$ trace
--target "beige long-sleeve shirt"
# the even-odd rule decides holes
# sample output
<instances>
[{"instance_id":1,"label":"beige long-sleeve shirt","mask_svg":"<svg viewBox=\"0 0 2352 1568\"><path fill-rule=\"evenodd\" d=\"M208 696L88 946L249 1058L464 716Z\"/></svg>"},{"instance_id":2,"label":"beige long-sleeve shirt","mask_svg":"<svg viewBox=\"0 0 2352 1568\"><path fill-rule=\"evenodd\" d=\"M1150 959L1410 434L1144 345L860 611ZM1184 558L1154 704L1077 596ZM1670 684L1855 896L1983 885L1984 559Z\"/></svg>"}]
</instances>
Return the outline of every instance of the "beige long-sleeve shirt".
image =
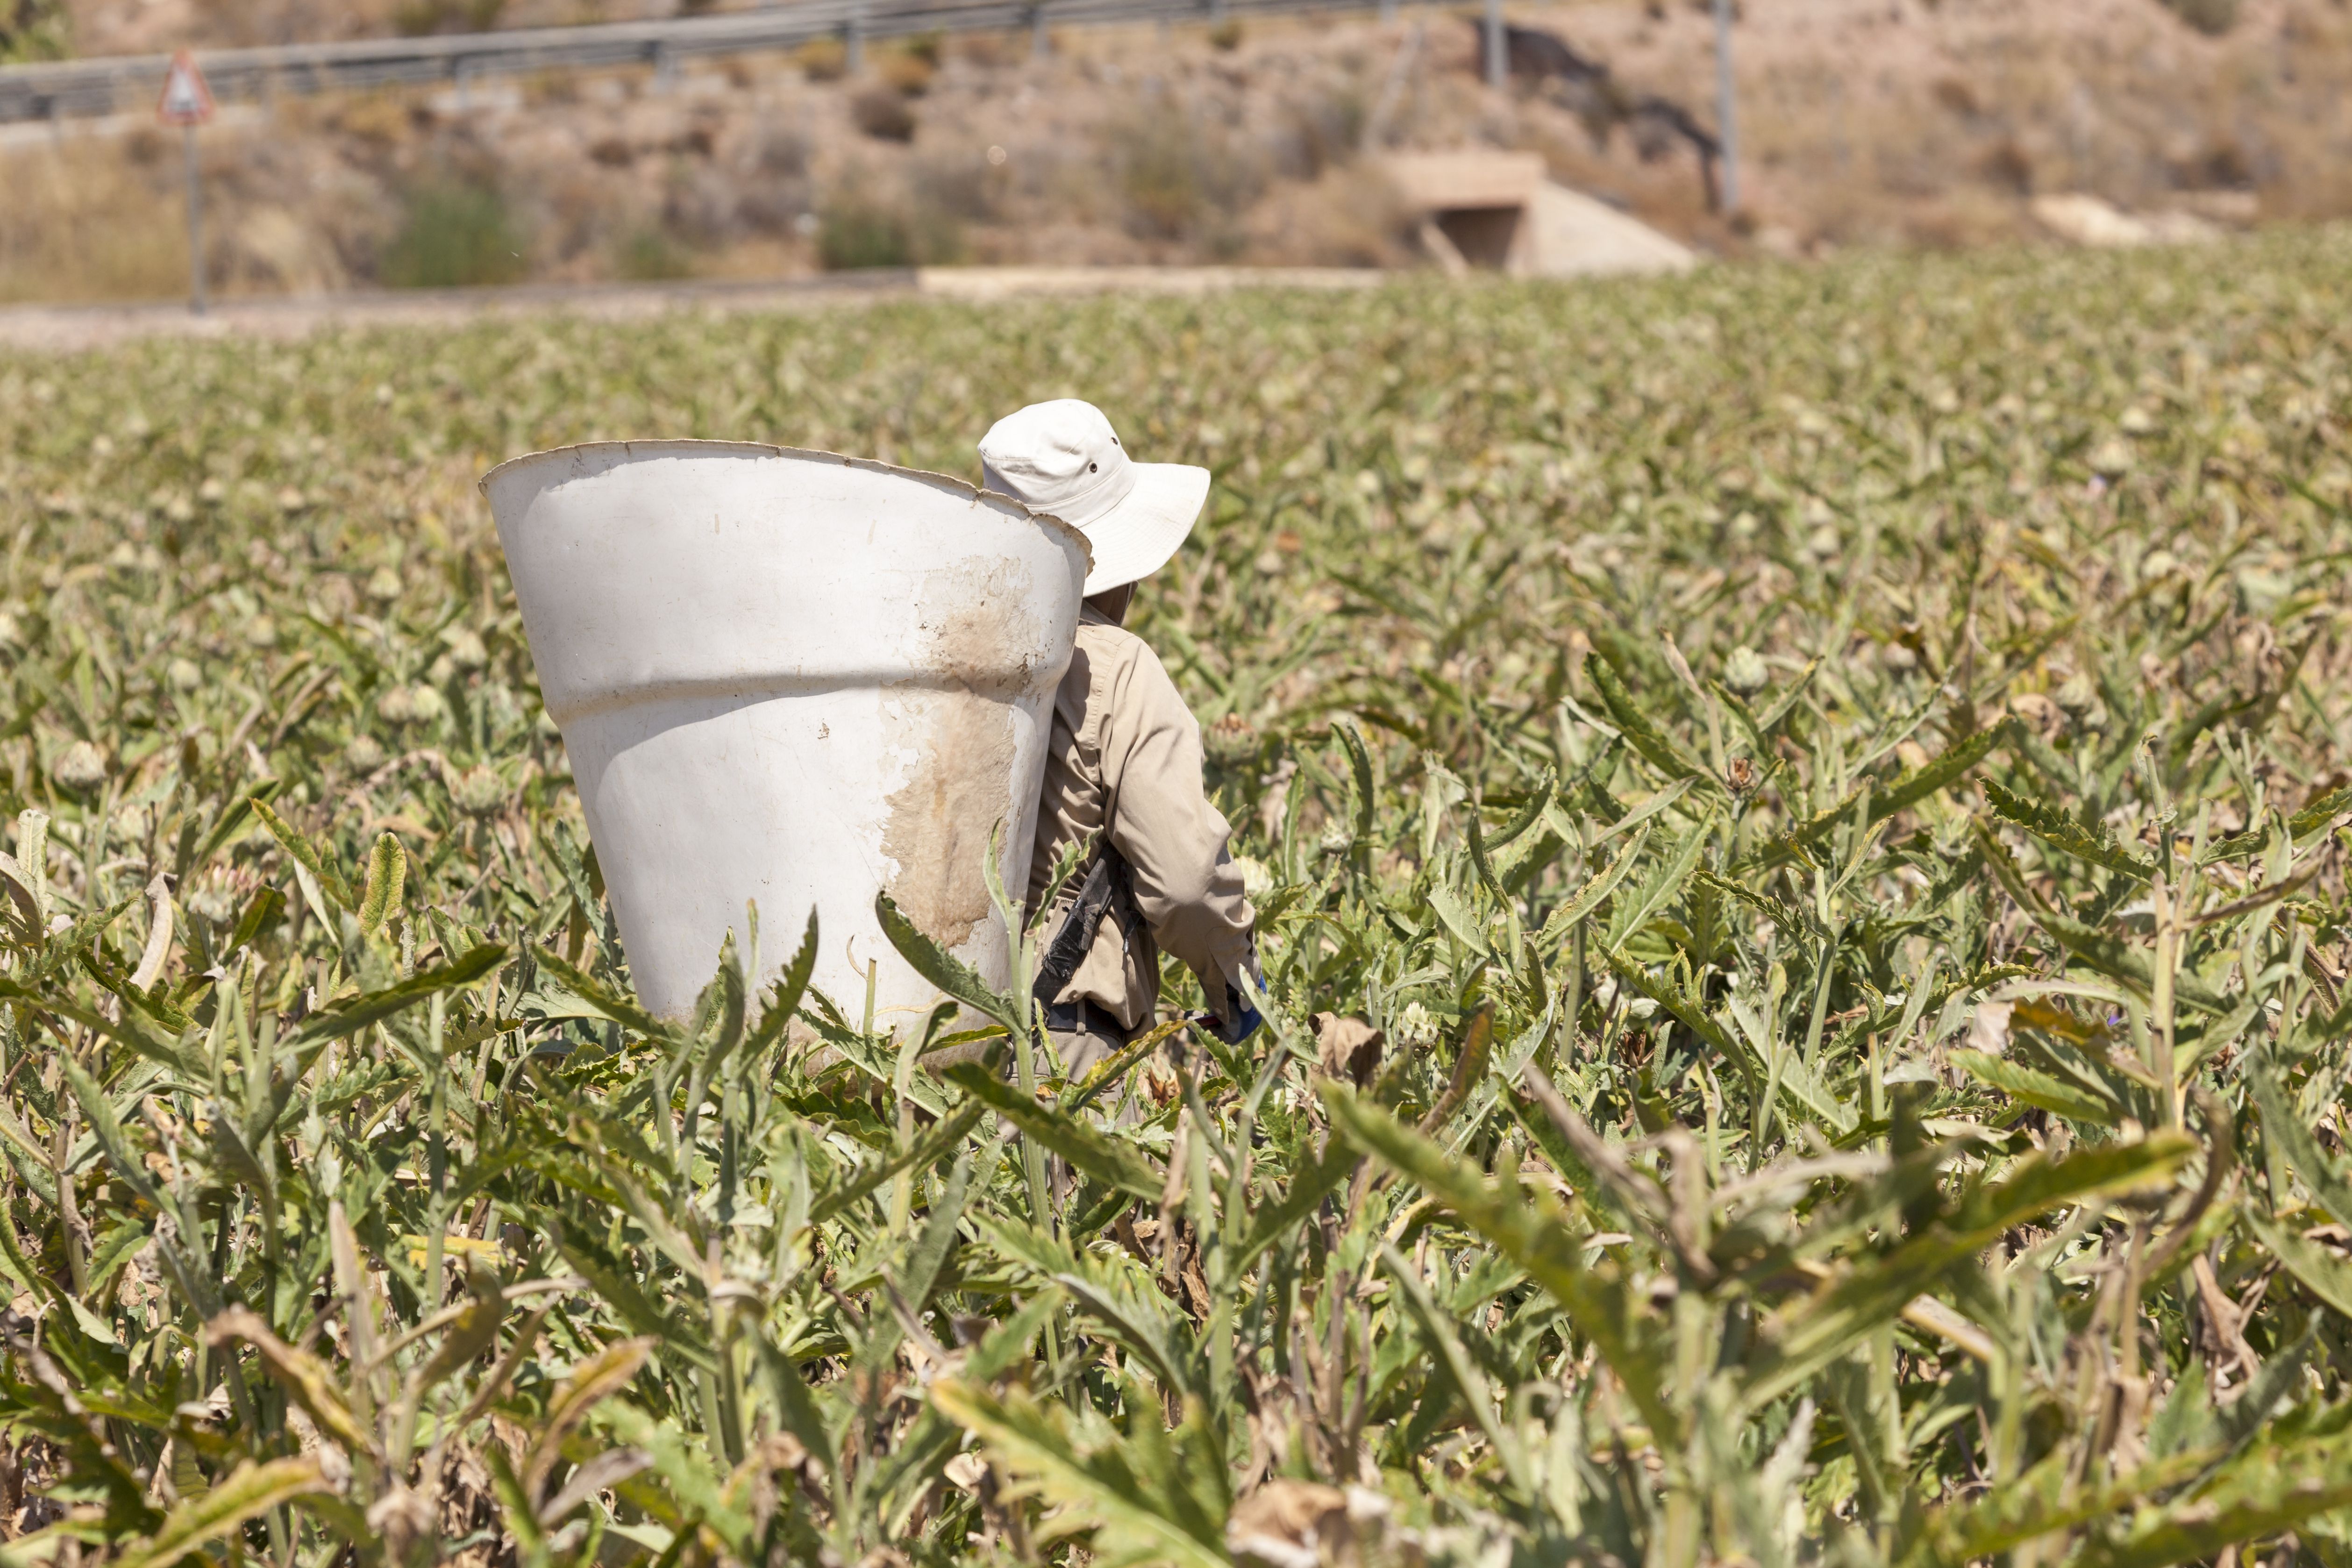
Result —
<instances>
[{"instance_id":1,"label":"beige long-sleeve shirt","mask_svg":"<svg viewBox=\"0 0 2352 1568\"><path fill-rule=\"evenodd\" d=\"M1159 994L1159 952L1172 953L1200 978L1212 1007L1224 1016L1227 987L1254 968L1253 912L1227 850L1230 826L1205 796L1200 728L1160 660L1147 645L1089 605L1083 610L1072 661L1056 694L1027 899L1034 909L1066 847L1101 832L1127 862L1145 934L1130 943L1114 915L1105 915L1084 960L1055 1002L1094 999L1133 1030L1150 1022ZM1083 878L1071 878L1043 929L1048 942Z\"/></svg>"}]
</instances>

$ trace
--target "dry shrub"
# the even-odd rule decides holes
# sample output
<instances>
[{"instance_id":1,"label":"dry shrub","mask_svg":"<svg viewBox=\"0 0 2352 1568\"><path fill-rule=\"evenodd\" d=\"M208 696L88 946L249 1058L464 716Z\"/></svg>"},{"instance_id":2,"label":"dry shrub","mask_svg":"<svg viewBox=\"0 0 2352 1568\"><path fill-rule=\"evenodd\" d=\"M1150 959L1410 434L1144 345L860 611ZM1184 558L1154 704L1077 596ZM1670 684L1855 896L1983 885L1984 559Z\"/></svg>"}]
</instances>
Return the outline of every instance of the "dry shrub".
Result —
<instances>
[{"instance_id":1,"label":"dry shrub","mask_svg":"<svg viewBox=\"0 0 2352 1568\"><path fill-rule=\"evenodd\" d=\"M812 82L830 82L841 79L846 74L847 59L845 46L837 38L827 37L808 40L793 51L793 58L805 79Z\"/></svg>"},{"instance_id":2,"label":"dry shrub","mask_svg":"<svg viewBox=\"0 0 2352 1568\"><path fill-rule=\"evenodd\" d=\"M404 225L380 259L380 280L394 287L453 287L516 282L530 270L523 255L529 248L517 220L501 194L493 187L463 178L445 177L427 182L410 194Z\"/></svg>"},{"instance_id":3,"label":"dry shrub","mask_svg":"<svg viewBox=\"0 0 2352 1568\"><path fill-rule=\"evenodd\" d=\"M751 146L751 163L759 174L768 179L799 180L808 173L813 150L806 137L796 128L784 124L768 124L761 126Z\"/></svg>"},{"instance_id":4,"label":"dry shrub","mask_svg":"<svg viewBox=\"0 0 2352 1568\"><path fill-rule=\"evenodd\" d=\"M945 263L961 258L962 246L960 229L945 213L887 199L866 189L838 192L820 209L817 246L820 263L829 270L893 268Z\"/></svg>"},{"instance_id":5,"label":"dry shrub","mask_svg":"<svg viewBox=\"0 0 2352 1568\"><path fill-rule=\"evenodd\" d=\"M1005 36L990 33L971 33L959 36L954 42L954 52L957 58L976 68L990 69L1018 61L1025 52Z\"/></svg>"},{"instance_id":6,"label":"dry shrub","mask_svg":"<svg viewBox=\"0 0 2352 1568\"><path fill-rule=\"evenodd\" d=\"M1263 191L1267 175L1263 151L1233 132L1223 118L1163 99L1159 103L1140 105L1108 126L1105 147L1124 206L1124 226L1139 238L1201 244L1215 253L1229 253L1239 240L1238 216Z\"/></svg>"},{"instance_id":7,"label":"dry shrub","mask_svg":"<svg viewBox=\"0 0 2352 1568\"><path fill-rule=\"evenodd\" d=\"M1261 203L1252 217L1250 256L1254 261L1276 265L1400 268L1411 265L1414 258L1412 214L1398 190L1376 165L1359 163L1331 171L1305 187L1285 186Z\"/></svg>"},{"instance_id":8,"label":"dry shrub","mask_svg":"<svg viewBox=\"0 0 2352 1568\"><path fill-rule=\"evenodd\" d=\"M2253 188L2257 182L2253 161L2242 142L2225 135L2207 143L2193 159L2175 167L2175 182L2187 190L2242 190Z\"/></svg>"},{"instance_id":9,"label":"dry shrub","mask_svg":"<svg viewBox=\"0 0 2352 1568\"><path fill-rule=\"evenodd\" d=\"M614 277L634 281L656 281L689 277L694 270L692 254L671 235L658 226L635 228L621 237L614 250L611 266Z\"/></svg>"},{"instance_id":10,"label":"dry shrub","mask_svg":"<svg viewBox=\"0 0 2352 1568\"><path fill-rule=\"evenodd\" d=\"M1206 36L1212 47L1221 52L1230 53L1237 49L1244 39L1244 26L1240 19L1229 17L1212 26Z\"/></svg>"},{"instance_id":11,"label":"dry shrub","mask_svg":"<svg viewBox=\"0 0 2352 1568\"><path fill-rule=\"evenodd\" d=\"M755 132L739 158L736 169L719 177L733 193L736 222L747 235L780 236L789 232L811 205L810 165L813 148L800 131L787 124L770 124Z\"/></svg>"},{"instance_id":12,"label":"dry shrub","mask_svg":"<svg viewBox=\"0 0 2352 1568\"><path fill-rule=\"evenodd\" d=\"M63 0L14 0L0 8L0 63L19 63L64 58L72 52L72 18Z\"/></svg>"},{"instance_id":13,"label":"dry shrub","mask_svg":"<svg viewBox=\"0 0 2352 1568\"><path fill-rule=\"evenodd\" d=\"M483 32L497 27L505 7L505 0L402 0L394 9L392 19L394 29L403 37L418 37L446 33Z\"/></svg>"},{"instance_id":14,"label":"dry shrub","mask_svg":"<svg viewBox=\"0 0 2352 1568\"><path fill-rule=\"evenodd\" d=\"M1948 76L1939 79L1933 84L1932 92L1937 101L1947 110L1964 118L1973 118L1982 112L1982 106L1976 93L1968 82L1958 77Z\"/></svg>"},{"instance_id":15,"label":"dry shrub","mask_svg":"<svg viewBox=\"0 0 2352 1568\"><path fill-rule=\"evenodd\" d=\"M1276 137L1276 165L1284 174L1311 182L1328 169L1351 161L1363 137L1369 107L1353 83L1326 84L1302 97L1286 101L1281 110L1282 127Z\"/></svg>"},{"instance_id":16,"label":"dry shrub","mask_svg":"<svg viewBox=\"0 0 2352 1568\"><path fill-rule=\"evenodd\" d=\"M877 140L905 142L913 141L918 121L902 93L889 87L874 87L857 92L850 101L851 120L863 133Z\"/></svg>"},{"instance_id":17,"label":"dry shrub","mask_svg":"<svg viewBox=\"0 0 2352 1568\"><path fill-rule=\"evenodd\" d=\"M1003 220L1012 193L1013 176L1008 167L990 163L982 152L966 148L952 151L941 150L916 155L907 171L909 189L914 204L964 222L985 223Z\"/></svg>"},{"instance_id":18,"label":"dry shrub","mask_svg":"<svg viewBox=\"0 0 2352 1568\"><path fill-rule=\"evenodd\" d=\"M394 93L376 92L355 97L341 105L332 119L336 129L362 142L383 146L393 146L407 140L416 128L412 105Z\"/></svg>"},{"instance_id":19,"label":"dry shrub","mask_svg":"<svg viewBox=\"0 0 2352 1568\"><path fill-rule=\"evenodd\" d=\"M1974 162L1973 171L1981 181L1996 188L2019 196L2031 195L2033 189L2034 166L2032 157L2014 137L2005 137L1982 152Z\"/></svg>"},{"instance_id":20,"label":"dry shrub","mask_svg":"<svg viewBox=\"0 0 2352 1568\"><path fill-rule=\"evenodd\" d=\"M883 84L909 98L920 97L928 92L937 69L936 61L910 49L899 49L882 54L876 63L876 74Z\"/></svg>"},{"instance_id":21,"label":"dry shrub","mask_svg":"<svg viewBox=\"0 0 2352 1568\"><path fill-rule=\"evenodd\" d=\"M2240 8L2239 0L2162 0L2163 5L2184 23L2200 33L2218 37L2230 31L2237 21Z\"/></svg>"},{"instance_id":22,"label":"dry shrub","mask_svg":"<svg viewBox=\"0 0 2352 1568\"><path fill-rule=\"evenodd\" d=\"M226 248L208 245L208 257L220 288L226 292L320 294L349 287L351 277L332 241L313 214L303 214L280 205L259 205L233 214L233 226L225 229Z\"/></svg>"}]
</instances>

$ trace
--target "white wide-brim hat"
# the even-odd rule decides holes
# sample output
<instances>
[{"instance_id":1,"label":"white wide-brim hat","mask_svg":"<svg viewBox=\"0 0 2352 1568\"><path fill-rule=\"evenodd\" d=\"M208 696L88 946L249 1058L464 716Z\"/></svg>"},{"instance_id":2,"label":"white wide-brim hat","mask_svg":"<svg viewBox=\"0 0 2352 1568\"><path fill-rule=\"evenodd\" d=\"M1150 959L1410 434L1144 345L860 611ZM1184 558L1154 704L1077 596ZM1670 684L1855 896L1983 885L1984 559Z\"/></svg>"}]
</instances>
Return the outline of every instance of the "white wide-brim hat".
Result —
<instances>
[{"instance_id":1,"label":"white wide-brim hat","mask_svg":"<svg viewBox=\"0 0 2352 1568\"><path fill-rule=\"evenodd\" d=\"M1207 469L1187 465L1133 462L1100 409L1079 399L1058 399L1029 405L998 421L978 444L987 485L1081 530L1091 546L1093 564L1082 591L1089 595L1147 578L1173 556L1195 524L1213 478Z\"/></svg>"}]
</instances>

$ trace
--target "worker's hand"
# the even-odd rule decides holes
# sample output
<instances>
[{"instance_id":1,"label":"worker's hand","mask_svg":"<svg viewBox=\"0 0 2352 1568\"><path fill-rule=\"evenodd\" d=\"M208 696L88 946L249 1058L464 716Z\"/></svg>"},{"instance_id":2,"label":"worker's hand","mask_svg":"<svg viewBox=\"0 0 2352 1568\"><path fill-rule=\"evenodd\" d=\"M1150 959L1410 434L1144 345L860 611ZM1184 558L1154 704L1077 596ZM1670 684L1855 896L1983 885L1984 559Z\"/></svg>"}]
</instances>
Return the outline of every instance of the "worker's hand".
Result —
<instances>
[{"instance_id":1,"label":"worker's hand","mask_svg":"<svg viewBox=\"0 0 2352 1568\"><path fill-rule=\"evenodd\" d=\"M1225 1018L1222 1020L1212 1019L1219 1037L1224 1043L1237 1046L1250 1037L1262 1024L1261 1016L1230 984L1227 989L1227 1006Z\"/></svg>"}]
</instances>

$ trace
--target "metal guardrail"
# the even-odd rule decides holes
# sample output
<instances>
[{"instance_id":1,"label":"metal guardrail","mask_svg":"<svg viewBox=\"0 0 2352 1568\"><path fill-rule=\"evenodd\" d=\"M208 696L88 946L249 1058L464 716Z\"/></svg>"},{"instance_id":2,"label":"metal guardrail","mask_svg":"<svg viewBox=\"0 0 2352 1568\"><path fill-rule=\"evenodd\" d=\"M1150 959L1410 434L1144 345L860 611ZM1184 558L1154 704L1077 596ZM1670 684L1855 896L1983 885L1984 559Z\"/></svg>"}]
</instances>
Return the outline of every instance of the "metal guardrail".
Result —
<instances>
[{"instance_id":1,"label":"metal guardrail","mask_svg":"<svg viewBox=\"0 0 2352 1568\"><path fill-rule=\"evenodd\" d=\"M1229 11L1263 13L1354 7L1333 0L797 0L793 4L739 13L658 21L202 51L197 58L215 97L225 101L437 82L458 83L548 71L649 66L665 70L682 59L789 49L820 37L843 37L854 50L864 41L935 32L998 31L1167 20L1218 20ZM158 53L0 68L0 121L107 115L149 107L161 90L171 58Z\"/></svg>"}]
</instances>

